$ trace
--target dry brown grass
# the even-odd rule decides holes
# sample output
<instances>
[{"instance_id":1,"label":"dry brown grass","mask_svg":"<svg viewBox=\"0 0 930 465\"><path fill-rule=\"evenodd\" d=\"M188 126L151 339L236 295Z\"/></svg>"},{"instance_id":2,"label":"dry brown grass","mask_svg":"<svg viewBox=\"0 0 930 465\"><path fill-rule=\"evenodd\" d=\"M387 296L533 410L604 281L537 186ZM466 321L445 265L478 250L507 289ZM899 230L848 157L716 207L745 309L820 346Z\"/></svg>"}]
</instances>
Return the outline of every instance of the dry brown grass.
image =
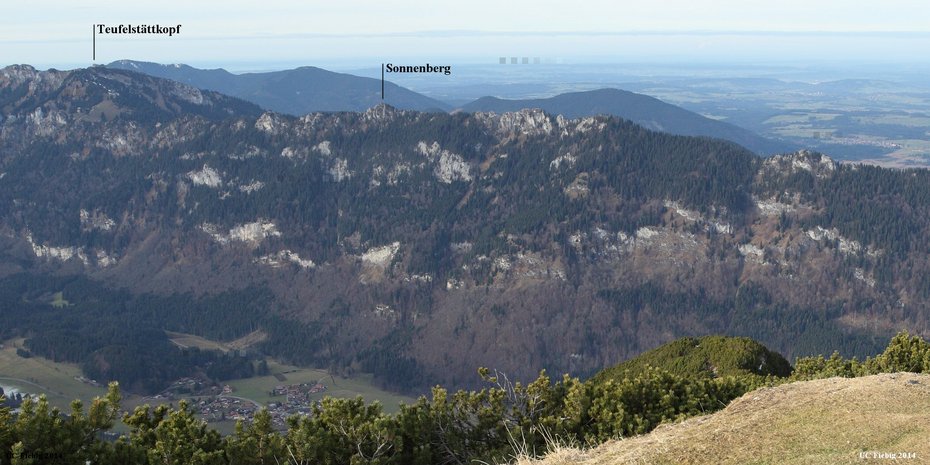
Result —
<instances>
[{"instance_id":1,"label":"dry brown grass","mask_svg":"<svg viewBox=\"0 0 930 465\"><path fill-rule=\"evenodd\" d=\"M801 464L930 463L930 375L899 373L851 379L835 378L790 384L753 391L736 400L720 412L661 427L647 435L607 443L589 450L558 448L542 460L520 459L517 465L552 465L575 464L598 465L641 464ZM860 458L860 452L916 453L916 458L895 460Z\"/></svg>"},{"instance_id":2,"label":"dry brown grass","mask_svg":"<svg viewBox=\"0 0 930 465\"><path fill-rule=\"evenodd\" d=\"M251 347L266 340L268 336L263 330L256 330L240 338L227 343L226 345L231 349L236 350L246 349Z\"/></svg>"}]
</instances>

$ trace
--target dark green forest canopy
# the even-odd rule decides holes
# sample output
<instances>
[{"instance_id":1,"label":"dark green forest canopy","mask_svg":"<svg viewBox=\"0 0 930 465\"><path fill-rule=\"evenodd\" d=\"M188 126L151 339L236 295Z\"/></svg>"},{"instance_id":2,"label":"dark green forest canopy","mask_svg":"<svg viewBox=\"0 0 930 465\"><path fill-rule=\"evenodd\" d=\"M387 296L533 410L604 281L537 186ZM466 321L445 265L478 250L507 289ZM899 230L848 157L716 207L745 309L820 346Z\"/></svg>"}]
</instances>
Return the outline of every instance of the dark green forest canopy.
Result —
<instances>
[{"instance_id":1,"label":"dark green forest canopy","mask_svg":"<svg viewBox=\"0 0 930 465\"><path fill-rule=\"evenodd\" d=\"M660 367L676 375L686 377L710 378L730 376L745 376L749 375L786 377L791 374L791 366L783 356L768 349L760 343L748 338L740 338L716 336L707 336L698 338L681 338L659 347L614 367L599 372L593 379L601 383L607 379L622 380L622 376L636 376L651 367Z\"/></svg>"}]
</instances>

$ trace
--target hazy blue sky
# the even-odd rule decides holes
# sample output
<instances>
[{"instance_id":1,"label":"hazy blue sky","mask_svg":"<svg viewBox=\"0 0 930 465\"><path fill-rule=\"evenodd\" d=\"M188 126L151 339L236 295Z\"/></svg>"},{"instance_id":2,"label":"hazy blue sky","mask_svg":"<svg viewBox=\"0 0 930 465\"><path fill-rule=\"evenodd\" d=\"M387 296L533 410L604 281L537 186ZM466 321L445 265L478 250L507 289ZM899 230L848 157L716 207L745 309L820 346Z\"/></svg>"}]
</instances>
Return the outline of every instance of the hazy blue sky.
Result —
<instances>
[{"instance_id":1,"label":"hazy blue sky","mask_svg":"<svg viewBox=\"0 0 930 465\"><path fill-rule=\"evenodd\" d=\"M568 62L643 60L729 61L740 62L846 60L882 62L928 60L926 50L930 50L930 2L911 0L802 0L534 1L479 0L448 2L405 0L364 1L356 0L287 2L278 0L248 1L107 1L85 2L59 0L6 2L0 20L0 64L23 63L64 68L91 65L91 28L94 23L184 24L180 37L97 37L97 63L106 63L121 58L245 69L257 69L306 64L353 67L399 59L489 64L501 56L526 56Z\"/></svg>"}]
</instances>

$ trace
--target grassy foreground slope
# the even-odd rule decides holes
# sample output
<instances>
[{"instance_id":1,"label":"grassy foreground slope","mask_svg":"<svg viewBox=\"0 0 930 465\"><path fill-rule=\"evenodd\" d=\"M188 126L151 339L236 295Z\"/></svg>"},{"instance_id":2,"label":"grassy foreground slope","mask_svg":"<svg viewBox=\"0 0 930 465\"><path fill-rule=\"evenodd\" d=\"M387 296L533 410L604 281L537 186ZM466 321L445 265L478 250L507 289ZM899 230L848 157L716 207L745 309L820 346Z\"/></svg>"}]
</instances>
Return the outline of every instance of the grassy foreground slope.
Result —
<instances>
[{"instance_id":1,"label":"grassy foreground slope","mask_svg":"<svg viewBox=\"0 0 930 465\"><path fill-rule=\"evenodd\" d=\"M519 460L518 465L552 465L575 464L602 465L637 464L841 464L891 460L863 458L859 454L873 452L913 454L913 458L901 457L894 462L913 463L928 463L930 455L930 374L898 373L851 378L832 378L792 383L753 391L735 400L719 412L660 427L648 434L624 440L611 441L586 451L562 447L540 460Z\"/></svg>"}]
</instances>

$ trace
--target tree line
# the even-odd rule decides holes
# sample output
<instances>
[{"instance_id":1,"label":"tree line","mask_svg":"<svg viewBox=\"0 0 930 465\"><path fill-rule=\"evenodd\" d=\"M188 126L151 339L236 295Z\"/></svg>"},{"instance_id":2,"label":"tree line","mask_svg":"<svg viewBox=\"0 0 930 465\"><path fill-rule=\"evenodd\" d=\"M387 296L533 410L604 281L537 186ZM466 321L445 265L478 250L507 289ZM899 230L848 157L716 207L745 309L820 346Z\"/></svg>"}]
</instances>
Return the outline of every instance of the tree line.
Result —
<instances>
[{"instance_id":1,"label":"tree line","mask_svg":"<svg viewBox=\"0 0 930 465\"><path fill-rule=\"evenodd\" d=\"M659 424L719 410L735 398L760 386L832 376L850 377L897 371L926 372L930 369L930 344L919 337L901 333L894 337L881 355L866 360L844 359L838 355L798 358L793 375L787 377L751 375L711 378L673 374L659 367L647 367L621 378L585 382L566 376L554 381L544 372L530 384L511 382L505 375L482 368L479 373L488 386L482 390L452 392L440 387L394 414L386 414L379 403L367 403L360 399L324 398L309 415L290 417L286 432L275 431L269 413L262 409L250 423L238 422L234 434L224 437L196 417L189 404L182 401L178 406L140 406L132 412L121 412L119 385L112 383L106 396L95 399L87 410L80 401L73 402L69 414L50 407L45 397L24 400L17 415L5 407L0 408L0 458L3 464L54 464L58 463L200 465L253 464L433 464L500 463L513 459L515 454L543 455L552 440L588 445L649 432ZM127 433L115 434L112 430L120 419L127 427Z\"/></svg>"}]
</instances>

